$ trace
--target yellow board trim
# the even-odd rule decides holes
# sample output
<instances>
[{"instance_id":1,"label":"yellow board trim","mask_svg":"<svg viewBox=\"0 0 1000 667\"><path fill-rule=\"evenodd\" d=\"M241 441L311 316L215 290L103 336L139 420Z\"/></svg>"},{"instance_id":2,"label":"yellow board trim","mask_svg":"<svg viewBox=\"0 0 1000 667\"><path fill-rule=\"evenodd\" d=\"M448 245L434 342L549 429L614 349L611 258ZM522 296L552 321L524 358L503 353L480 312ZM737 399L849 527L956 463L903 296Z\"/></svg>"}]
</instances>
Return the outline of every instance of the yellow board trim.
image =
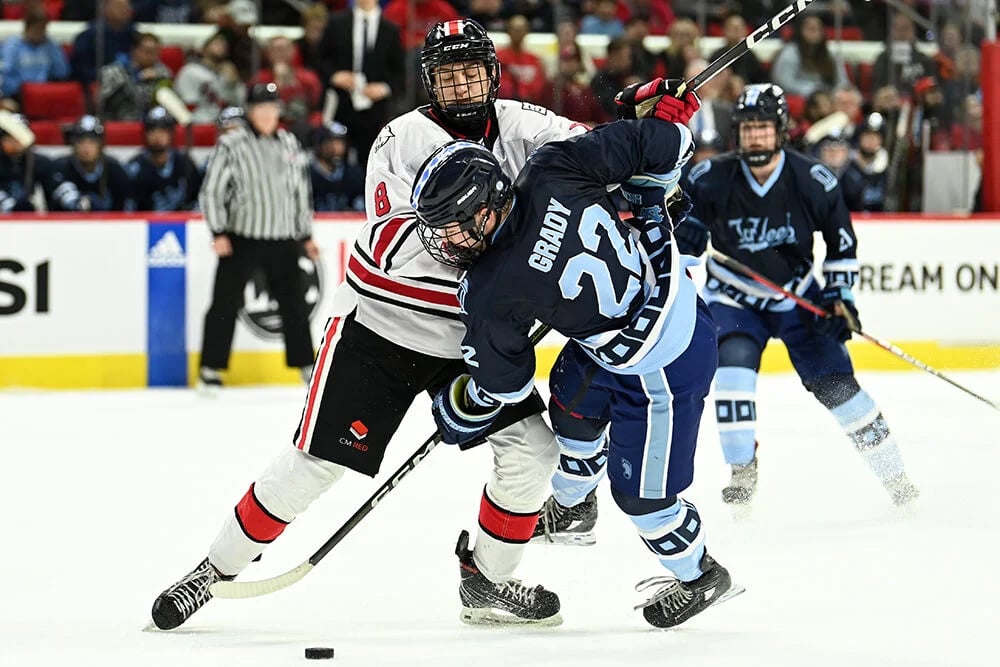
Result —
<instances>
[{"instance_id":1,"label":"yellow board trim","mask_svg":"<svg viewBox=\"0 0 1000 667\"><path fill-rule=\"evenodd\" d=\"M0 357L0 388L26 387L48 389L117 389L146 387L148 382L145 354L109 354L105 355L87 355ZM900 349L937 370L1000 369L1000 345L945 345L927 341L898 343ZM299 370L285 367L284 353L272 351L233 352L229 371L223 371L223 380L227 385L302 384ZM860 370L917 370L912 366L876 346L862 341L850 341L848 345L855 367ZM765 351L762 363L762 372L789 372L793 370L783 345L778 341L773 341ZM538 378L546 378L559 351L559 346L548 345L537 348ZM198 354L188 354L188 376L192 386L196 383Z\"/></svg>"}]
</instances>

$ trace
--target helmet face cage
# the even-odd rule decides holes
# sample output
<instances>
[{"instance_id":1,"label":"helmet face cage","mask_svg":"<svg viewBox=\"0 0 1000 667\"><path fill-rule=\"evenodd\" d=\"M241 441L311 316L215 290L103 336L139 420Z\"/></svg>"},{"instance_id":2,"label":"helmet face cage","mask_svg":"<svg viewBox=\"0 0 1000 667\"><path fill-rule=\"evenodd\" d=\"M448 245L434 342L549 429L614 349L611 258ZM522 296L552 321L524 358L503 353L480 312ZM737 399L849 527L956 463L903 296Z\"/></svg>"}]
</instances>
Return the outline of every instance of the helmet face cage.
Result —
<instances>
[{"instance_id":1,"label":"helmet face cage","mask_svg":"<svg viewBox=\"0 0 1000 667\"><path fill-rule=\"evenodd\" d=\"M429 254L443 264L465 269L485 250L485 225L491 211L500 214L512 195L511 184L492 153L478 144L465 141L456 141L439 148L424 163L418 173L411 196L411 204L417 216L417 230L422 243ZM477 221L477 214L485 209L486 214ZM463 242L471 239L474 243L455 243L456 239Z\"/></svg>"},{"instance_id":2,"label":"helmet face cage","mask_svg":"<svg viewBox=\"0 0 1000 667\"><path fill-rule=\"evenodd\" d=\"M750 166L762 166L768 163L786 142L789 118L788 106L783 89L775 84L753 84L747 86L736 103L733 115L733 128L735 145L740 156ZM748 151L744 149L739 135L741 123L746 121L769 121L774 123L776 135L776 143L774 149Z\"/></svg>"},{"instance_id":3,"label":"helmet face cage","mask_svg":"<svg viewBox=\"0 0 1000 667\"><path fill-rule=\"evenodd\" d=\"M435 112L449 123L460 128L479 126L486 122L498 95L500 84L500 65L496 55L494 44L483 27L475 21L465 19L438 23L428 33L420 57L422 82ZM454 90L458 83L438 85L435 80L435 73L441 66L461 62L481 62L485 70L486 80L482 82L484 94L481 98L460 103L446 101L455 99Z\"/></svg>"}]
</instances>

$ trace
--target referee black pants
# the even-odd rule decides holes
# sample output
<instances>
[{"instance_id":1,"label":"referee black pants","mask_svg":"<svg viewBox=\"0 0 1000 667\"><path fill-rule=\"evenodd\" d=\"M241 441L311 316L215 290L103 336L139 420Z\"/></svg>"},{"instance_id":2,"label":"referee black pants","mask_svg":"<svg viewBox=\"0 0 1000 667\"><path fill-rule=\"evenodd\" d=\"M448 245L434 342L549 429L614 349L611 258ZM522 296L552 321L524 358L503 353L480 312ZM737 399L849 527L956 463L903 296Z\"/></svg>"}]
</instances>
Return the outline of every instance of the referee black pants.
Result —
<instances>
[{"instance_id":1,"label":"referee black pants","mask_svg":"<svg viewBox=\"0 0 1000 667\"><path fill-rule=\"evenodd\" d=\"M298 266L301 242L294 240L260 240L230 235L232 255L220 258L216 273L211 305L205 317L200 366L225 370L228 366L237 315L244 302L244 290L255 269L260 268L265 276L269 293L278 303L286 352L286 362L289 367L305 367L313 363L314 356L304 291Z\"/></svg>"}]
</instances>

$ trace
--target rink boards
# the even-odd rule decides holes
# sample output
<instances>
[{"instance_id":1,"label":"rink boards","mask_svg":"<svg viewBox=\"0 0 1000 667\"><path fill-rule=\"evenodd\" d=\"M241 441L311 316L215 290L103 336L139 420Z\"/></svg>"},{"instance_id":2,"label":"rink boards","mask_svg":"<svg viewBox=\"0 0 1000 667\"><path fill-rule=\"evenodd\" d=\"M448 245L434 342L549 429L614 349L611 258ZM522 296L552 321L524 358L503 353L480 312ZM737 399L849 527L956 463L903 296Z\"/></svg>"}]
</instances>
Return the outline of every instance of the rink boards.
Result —
<instances>
[{"instance_id":1,"label":"rink boards","mask_svg":"<svg viewBox=\"0 0 1000 667\"><path fill-rule=\"evenodd\" d=\"M99 219L82 219L69 216L10 216L0 220L0 387L97 388L188 385L194 378L204 313L208 306L216 262L206 226L200 218L112 215ZM885 216L868 216L855 219L863 270L856 291L862 324L871 335L898 344L903 350L936 368L997 368L1000 361L1000 215L969 218ZM246 305L239 315L227 383L240 384L301 382L297 372L284 368L284 356L273 303L263 284L252 280L245 292ZM313 235L324 255L316 265L303 258L300 267L312 313L314 344L318 342L362 218L355 215L318 215ZM907 365L867 342L849 343L857 367L869 369L908 369ZM776 343L767 348L764 371L790 370L786 352ZM539 348L539 373L545 374L562 340L552 334Z\"/></svg>"}]
</instances>

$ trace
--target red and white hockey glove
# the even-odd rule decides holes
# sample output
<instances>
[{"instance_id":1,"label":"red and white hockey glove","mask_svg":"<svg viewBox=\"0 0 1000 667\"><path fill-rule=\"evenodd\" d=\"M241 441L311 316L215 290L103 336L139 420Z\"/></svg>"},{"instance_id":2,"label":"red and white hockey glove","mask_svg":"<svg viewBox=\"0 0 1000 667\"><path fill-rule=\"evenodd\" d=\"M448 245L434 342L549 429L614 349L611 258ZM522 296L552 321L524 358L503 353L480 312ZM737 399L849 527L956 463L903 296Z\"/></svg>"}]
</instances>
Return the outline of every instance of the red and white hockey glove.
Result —
<instances>
[{"instance_id":1,"label":"red and white hockey glove","mask_svg":"<svg viewBox=\"0 0 1000 667\"><path fill-rule=\"evenodd\" d=\"M618 93L615 98L618 118L627 120L654 117L667 122L674 122L686 125L694 114L700 107L700 100L694 90L687 90L678 97L678 93L684 81L680 79L666 79L658 78L648 82L630 85Z\"/></svg>"}]
</instances>

